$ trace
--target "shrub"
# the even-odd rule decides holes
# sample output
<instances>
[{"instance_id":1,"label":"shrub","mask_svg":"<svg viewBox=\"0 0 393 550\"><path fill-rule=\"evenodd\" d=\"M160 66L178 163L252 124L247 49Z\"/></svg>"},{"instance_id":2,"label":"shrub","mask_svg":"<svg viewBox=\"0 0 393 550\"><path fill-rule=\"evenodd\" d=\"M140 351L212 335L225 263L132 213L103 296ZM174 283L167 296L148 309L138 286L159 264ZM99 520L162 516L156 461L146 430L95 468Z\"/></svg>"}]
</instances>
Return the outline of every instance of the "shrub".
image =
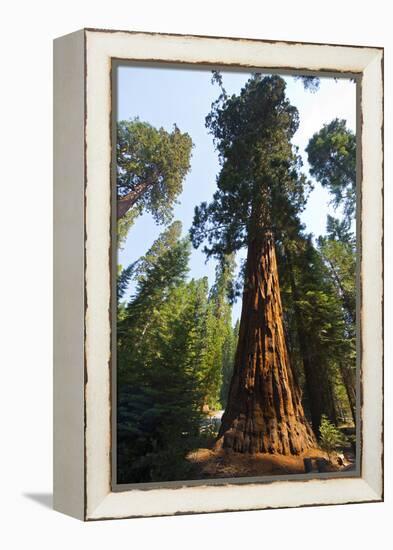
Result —
<instances>
[{"instance_id":1,"label":"shrub","mask_svg":"<svg viewBox=\"0 0 393 550\"><path fill-rule=\"evenodd\" d=\"M334 452L336 448L345 443L345 439L341 432L336 427L333 423L330 422L326 416L323 416L322 419L319 431L320 431L320 436L319 438L320 446L323 450L327 452L329 460L332 452Z\"/></svg>"}]
</instances>

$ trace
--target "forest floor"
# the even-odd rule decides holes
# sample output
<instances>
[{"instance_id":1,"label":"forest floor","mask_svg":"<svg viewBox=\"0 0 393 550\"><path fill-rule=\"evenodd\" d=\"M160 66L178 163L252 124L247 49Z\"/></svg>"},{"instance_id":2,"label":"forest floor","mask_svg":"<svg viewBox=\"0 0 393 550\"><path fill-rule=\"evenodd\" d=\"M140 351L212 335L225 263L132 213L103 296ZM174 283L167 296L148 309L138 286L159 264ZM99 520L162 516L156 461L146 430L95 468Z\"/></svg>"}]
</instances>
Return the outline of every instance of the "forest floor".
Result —
<instances>
[{"instance_id":1,"label":"forest floor","mask_svg":"<svg viewBox=\"0 0 393 550\"><path fill-rule=\"evenodd\" d=\"M327 459L327 455L319 449L313 449L299 456L286 456L273 454L259 453L251 454L239 453L222 449L214 449L202 448L188 454L187 459L195 468L195 473L198 478L217 478L240 477L251 477L271 475L305 474L304 458L323 458ZM326 471L330 472L343 471L348 471L354 469L354 457L346 453L342 458L337 460L337 456L333 457L330 463L326 462L327 466ZM314 471L318 471L315 467L315 461L313 461Z\"/></svg>"},{"instance_id":2,"label":"forest floor","mask_svg":"<svg viewBox=\"0 0 393 550\"><path fill-rule=\"evenodd\" d=\"M288 456L265 453L240 453L228 450L216 445L216 440L213 434L217 434L224 410L218 410L210 413L201 426L205 429L206 441L205 439L206 448L200 448L189 453L186 458L193 467L195 478L200 479L237 477L251 477L276 475L305 474L305 466L304 459L312 458L312 472L318 473L316 459L324 459L323 470L327 472L349 471L355 469L355 455L349 446L340 453L333 453L329 461L327 453L318 448L308 450L305 454Z\"/></svg>"}]
</instances>

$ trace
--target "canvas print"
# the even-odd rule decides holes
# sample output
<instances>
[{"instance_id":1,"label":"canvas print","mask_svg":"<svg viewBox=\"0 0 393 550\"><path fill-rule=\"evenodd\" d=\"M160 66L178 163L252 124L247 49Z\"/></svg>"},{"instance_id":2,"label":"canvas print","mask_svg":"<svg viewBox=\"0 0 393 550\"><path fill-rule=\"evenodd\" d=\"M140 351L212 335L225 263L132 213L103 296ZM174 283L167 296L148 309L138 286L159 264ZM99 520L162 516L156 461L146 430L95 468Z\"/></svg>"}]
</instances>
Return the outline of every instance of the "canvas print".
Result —
<instances>
[{"instance_id":1,"label":"canvas print","mask_svg":"<svg viewBox=\"0 0 393 550\"><path fill-rule=\"evenodd\" d=\"M356 80L347 77L276 74L184 66L126 64L115 66L113 106L116 215L115 228L117 299L113 333L115 340L115 472L117 485L178 481L284 477L300 475L356 475L359 462L359 405L358 376L356 192Z\"/></svg>"}]
</instances>

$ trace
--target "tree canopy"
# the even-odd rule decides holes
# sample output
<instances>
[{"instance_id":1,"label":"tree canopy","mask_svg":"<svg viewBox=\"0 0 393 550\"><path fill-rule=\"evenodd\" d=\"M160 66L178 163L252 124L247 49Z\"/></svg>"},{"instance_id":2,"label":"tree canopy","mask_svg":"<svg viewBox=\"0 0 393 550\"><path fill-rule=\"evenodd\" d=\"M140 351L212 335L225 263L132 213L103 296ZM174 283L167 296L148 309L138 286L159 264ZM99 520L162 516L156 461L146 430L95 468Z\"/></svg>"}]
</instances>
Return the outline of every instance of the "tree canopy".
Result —
<instances>
[{"instance_id":1,"label":"tree canopy","mask_svg":"<svg viewBox=\"0 0 393 550\"><path fill-rule=\"evenodd\" d=\"M356 240L351 230L355 208L355 173L356 139L343 120L334 119L311 138L307 150L312 175L330 192L334 205L343 207L339 217L328 216L326 235L315 239L300 221L312 183L303 175L301 157L291 141L299 125L299 113L287 98L284 78L253 73L238 95L227 95L221 73L214 71L212 80L221 90L205 120L219 157L220 167L212 200L196 206L190 236L183 239L181 222L172 222L172 211L190 166L191 138L174 127L171 133L135 119L118 123L118 194L120 234L143 211L151 214L156 223L166 226L149 250L129 266L118 271L117 348L117 392L118 482L193 479L194 455L209 448L213 455L220 445L244 453L300 454L316 445L316 435L323 439L327 421L334 425L356 422ZM210 287L207 277L189 279L190 244L204 247L205 256L217 259L215 281ZM232 300L241 287L243 292L241 319L232 327ZM236 251L247 246L247 257L241 269L241 281L234 282ZM317 77L300 77L305 88L315 92L320 82ZM222 407L226 407L219 430L215 422Z\"/></svg>"},{"instance_id":2,"label":"tree canopy","mask_svg":"<svg viewBox=\"0 0 393 550\"><path fill-rule=\"evenodd\" d=\"M144 256L120 272L118 276L117 364L118 386L118 473L120 482L183 479L189 475L189 466L184 456L196 446L207 444L201 440L200 428L204 408L220 408L222 381L233 364L235 334L231 325L231 309L227 297L227 288L230 284L234 263L230 257L217 268L215 283L209 291L207 278L186 280L190 251L189 239L181 239L181 222L175 221L163 231ZM135 289L131 297L122 302L131 279Z\"/></svg>"},{"instance_id":3,"label":"tree canopy","mask_svg":"<svg viewBox=\"0 0 393 550\"><path fill-rule=\"evenodd\" d=\"M295 76L295 79L301 81L305 90L309 91L312 93L314 93L318 91L320 87L320 78L315 76L308 76L298 75L300 76Z\"/></svg>"},{"instance_id":4,"label":"tree canopy","mask_svg":"<svg viewBox=\"0 0 393 550\"><path fill-rule=\"evenodd\" d=\"M306 149L310 166L310 174L320 182L322 186L327 188L333 197L333 203L335 207L342 205L346 218L352 218L354 214L356 205L356 137L347 126L345 120L336 118L324 126L316 133L311 138Z\"/></svg>"},{"instance_id":5,"label":"tree canopy","mask_svg":"<svg viewBox=\"0 0 393 550\"><path fill-rule=\"evenodd\" d=\"M221 257L245 246L255 233L261 230L273 229L276 234L288 229L292 215L304 208L307 183L304 176L300 174L301 160L290 141L298 127L299 117L297 109L291 105L285 94L285 81L279 76L262 76L256 73L247 82L239 95L228 96L222 92L206 119L206 125L213 137L222 167L217 178L217 189L210 204L205 202L196 208L191 233L192 244L197 247L205 240L204 252L209 256Z\"/></svg>"},{"instance_id":6,"label":"tree canopy","mask_svg":"<svg viewBox=\"0 0 393 550\"><path fill-rule=\"evenodd\" d=\"M148 123L135 119L119 121L117 131L117 189L118 199L117 203L120 240L124 238L135 218L144 211L151 213L156 223L160 224L167 223L171 220L173 206L182 189L183 182L190 168L190 162L192 146L191 137L186 133L182 133L175 124L171 133L162 128L157 129Z\"/></svg>"}]
</instances>

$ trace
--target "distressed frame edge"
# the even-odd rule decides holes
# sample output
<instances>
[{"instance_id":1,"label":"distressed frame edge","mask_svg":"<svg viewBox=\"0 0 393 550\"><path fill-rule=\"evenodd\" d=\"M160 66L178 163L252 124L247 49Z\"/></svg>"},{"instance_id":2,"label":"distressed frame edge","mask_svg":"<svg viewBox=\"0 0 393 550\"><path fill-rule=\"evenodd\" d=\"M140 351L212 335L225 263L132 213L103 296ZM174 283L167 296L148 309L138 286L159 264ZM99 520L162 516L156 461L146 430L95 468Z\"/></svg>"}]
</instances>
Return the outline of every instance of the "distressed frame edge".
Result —
<instances>
[{"instance_id":1,"label":"distressed frame edge","mask_svg":"<svg viewBox=\"0 0 393 550\"><path fill-rule=\"evenodd\" d=\"M85 32L81 30L53 40L53 132L54 136L53 151L53 180L54 184L53 203L54 226L53 233L54 276L53 299L53 338L54 342L53 359L53 509L81 520L86 518L85 456L84 367L85 251L84 243L85 129Z\"/></svg>"},{"instance_id":2,"label":"distressed frame edge","mask_svg":"<svg viewBox=\"0 0 393 550\"><path fill-rule=\"evenodd\" d=\"M101 501L99 505L95 507L91 510L86 510L86 515L85 519L94 520L92 519L109 518L105 514L105 510L106 506L103 506L108 499L111 495L116 494L109 491L105 497ZM378 483L376 487L373 482L372 486L367 483L364 478L358 478L357 481L361 481L363 485L370 489L369 498L368 496L367 502L372 502L379 501L383 499L383 479L381 480L381 484ZM124 516L120 515L114 516L108 516L111 517L144 517L150 515L172 515L175 513L203 513L203 511L198 511L186 510L188 511L170 512L167 514L151 514L129 515ZM374 59L380 56L382 64L383 62L383 49L379 48L371 48L367 46L363 47L369 50L373 50L375 55ZM256 508L247 508L250 509L258 509L274 507L275 508L281 508L287 506L273 506L263 505ZM323 501L319 502L315 502L312 504L301 504L298 506L311 505L322 505L327 503ZM382 77L383 73L381 71L381 82L382 86L381 95L380 99L382 100L383 94L383 88ZM93 33L109 32L107 31L91 31L87 31L90 33L95 32ZM381 186L381 190L383 190L383 175L382 173ZM140 35L141 34L145 35L150 36L150 34L137 32L136 34ZM216 512L223 511L225 510L209 510L209 512ZM380 114L381 114L381 120L383 125L382 114L383 116L383 108ZM332 502L328 504L340 504L340 502ZM383 478L383 472L383 468L381 468L381 477ZM255 42L259 42L263 43L263 40L255 40ZM344 48L348 49L352 48L349 46L343 46ZM129 492L133 492L134 493L139 491L134 490L132 491L126 491ZM301 43L295 43L296 45L301 46ZM355 500L352 502L360 502L360 500ZM240 40L238 39L226 39L229 40ZM241 511L239 508L232 509ZM368 64L363 70L367 69ZM381 142L381 148L383 145L382 140ZM173 35L164 35L167 36L175 36ZM381 447L382 454L383 456L383 450ZM204 37L209 39L212 37ZM315 48L319 48L318 44ZM383 299L383 295L381 295L381 299ZM383 106L383 100L382 102L382 108ZM163 489L159 489L160 492ZM380 127L383 129L383 126ZM112 31L115 33L116 31ZM245 39L246 41L249 39ZM290 505L291 507L294 505ZM381 152L382 155L382 149ZM382 428L383 431L383 425Z\"/></svg>"},{"instance_id":3,"label":"distressed frame edge","mask_svg":"<svg viewBox=\"0 0 393 550\"><path fill-rule=\"evenodd\" d=\"M232 484L268 484L280 481L309 481L315 479L332 479L361 478L361 456L362 452L361 407L361 330L360 299L356 299L357 317L356 328L358 333L356 368L356 398L358 411L356 415L356 466L354 471L349 472L303 474L292 474L289 479L286 475L228 478L218 478L206 480L190 480L162 482L132 483L118 484L116 468L116 409L117 405L116 392L117 385L116 374L117 365L116 350L116 339L117 335L116 324L112 320L116 315L117 304L116 295L116 284L112 279L111 284L112 319L111 328L111 432L112 438L111 457L111 488L112 492L122 492L133 490L169 489L204 485L208 486ZM186 70L199 70L200 64L181 63L164 60L152 62L147 62L143 60L121 59L111 57L111 96L112 104L111 145L112 155L111 178L111 194L116 193L116 154L113 147L116 137L116 131L114 123L116 119L117 103L114 98L118 92L116 78L118 69L127 66L155 67L159 64L169 68L175 68L179 69L184 66ZM356 268L356 287L361 289L361 271L360 267L361 249L361 195L360 191L361 183L361 132L357 132L356 175L357 197L357 205L356 210L358 214L356 222L357 230L358 264ZM354 78L356 89L356 127L361 128L361 91L362 73L336 73L331 71L322 74L331 78ZM112 209L111 236L112 261L111 274L116 273L117 257L117 250L112 244L117 238L116 219L116 208L115 201L111 198ZM264 72L264 67L243 67L228 65L223 67L206 63L202 67L227 71L230 67L239 72L260 71ZM320 72L310 71L269 68L269 73L281 75L285 74L289 75L300 74L320 75Z\"/></svg>"},{"instance_id":4,"label":"distressed frame edge","mask_svg":"<svg viewBox=\"0 0 393 550\"><path fill-rule=\"evenodd\" d=\"M379 386L372 387L379 406L374 409L378 419L369 414L362 414L362 438L371 433L375 427L375 441L377 450L374 454L377 471L373 476L369 463L362 465L362 476L379 496L380 501L384 501L384 49L378 49L373 58L364 69L361 90L361 145L363 153L361 170L362 182L362 217L360 221L362 238L361 277L361 315L368 315L368 323L362 323L361 341L362 353L361 375L362 411L365 403L372 401L370 385L366 378L372 376L370 350L364 347L364 342L370 342L369 331L374 330L374 335L377 340L377 368L375 374L378 379ZM371 288L369 270L373 252L378 276L375 280L376 289ZM376 169L376 190L372 188L373 179L370 173L373 167ZM374 201L376 221L370 213L370 204ZM370 306L370 298L374 298L374 311ZM367 451L372 452L369 441ZM379 101L371 101L374 95ZM366 149L367 156L363 155ZM376 426L371 425L373 420Z\"/></svg>"}]
</instances>

